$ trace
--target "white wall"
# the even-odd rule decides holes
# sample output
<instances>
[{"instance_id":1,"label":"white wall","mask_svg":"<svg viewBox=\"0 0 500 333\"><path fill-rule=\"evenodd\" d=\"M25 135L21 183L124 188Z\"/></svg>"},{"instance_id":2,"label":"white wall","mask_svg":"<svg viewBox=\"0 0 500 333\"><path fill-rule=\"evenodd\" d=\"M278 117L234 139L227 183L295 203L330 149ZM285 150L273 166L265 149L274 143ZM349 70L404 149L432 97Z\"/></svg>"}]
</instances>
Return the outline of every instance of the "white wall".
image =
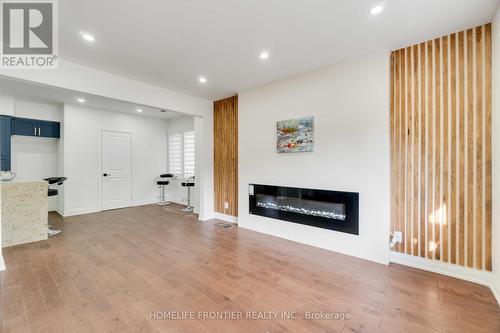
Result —
<instances>
[{"instance_id":1,"label":"white wall","mask_svg":"<svg viewBox=\"0 0 500 333\"><path fill-rule=\"evenodd\" d=\"M166 192L167 200L184 205L187 204L187 189L181 186L181 184L184 179L182 178L177 178L172 180L168 187ZM193 116L181 116L177 117L168 119L168 132L182 132L195 131L195 120ZM195 212L199 212L199 189L196 183L194 188L191 188L192 192L192 204L195 208ZM195 163L198 164L198 162L195 155ZM198 140L195 136L195 142ZM166 171L169 171L167 166ZM198 173L197 171L194 173Z\"/></svg>"},{"instance_id":2,"label":"white wall","mask_svg":"<svg viewBox=\"0 0 500 333\"><path fill-rule=\"evenodd\" d=\"M54 139L19 136L12 136L12 163L11 165L12 171L16 173L15 181L38 181L48 177L52 177L59 176L58 169L58 140Z\"/></svg>"},{"instance_id":3,"label":"white wall","mask_svg":"<svg viewBox=\"0 0 500 333\"><path fill-rule=\"evenodd\" d=\"M11 170L16 173L15 181L37 181L48 177L52 177L61 175L59 168L59 149L60 141L56 139L43 138L19 136L12 136L12 141ZM61 121L61 109L59 105L27 101L3 95L0 99L0 114L19 117L55 121ZM49 200L49 211L57 210L58 202L58 197L51 197Z\"/></svg>"},{"instance_id":4,"label":"white wall","mask_svg":"<svg viewBox=\"0 0 500 333\"><path fill-rule=\"evenodd\" d=\"M187 95L123 77L101 71L60 59L58 69L42 71L24 70L0 70L0 76L34 82L40 84L74 90L83 93L93 94L135 103L139 105L148 105L152 107L168 109L199 116L196 122L197 133L201 133L198 137L202 138L200 150L202 157L200 167L199 188L203 198L200 213L200 219L206 220L213 217L213 122L212 118L213 106L212 101Z\"/></svg>"},{"instance_id":5,"label":"white wall","mask_svg":"<svg viewBox=\"0 0 500 333\"><path fill-rule=\"evenodd\" d=\"M15 99L15 116L17 117L30 118L42 120L55 121L60 121L61 117L61 110L60 105L56 104L51 104L35 102Z\"/></svg>"},{"instance_id":6,"label":"white wall","mask_svg":"<svg viewBox=\"0 0 500 333\"><path fill-rule=\"evenodd\" d=\"M158 202L160 193L155 183L155 178L166 170L166 144L167 120L132 115L65 104L64 109L64 172L68 178L64 187L64 215L71 215L101 210L101 198L100 183L101 179L100 160L100 134L102 130L122 131L132 133L132 187L133 205L149 204Z\"/></svg>"},{"instance_id":7,"label":"white wall","mask_svg":"<svg viewBox=\"0 0 500 333\"><path fill-rule=\"evenodd\" d=\"M170 118L168 120L168 131L174 132L176 131L180 131L185 132L194 130L194 120L193 116L178 116L180 117Z\"/></svg>"},{"instance_id":8,"label":"white wall","mask_svg":"<svg viewBox=\"0 0 500 333\"><path fill-rule=\"evenodd\" d=\"M389 187L388 88L389 56L387 52L378 52L280 82L244 91L239 93L239 226L323 248L386 264L389 258L388 244L389 226ZM280 185L360 192L360 232L359 236L306 226L252 215L248 214L248 183L276 184ZM277 154L276 149L276 121L294 118L314 115L315 141L314 153Z\"/></svg>"},{"instance_id":9,"label":"white wall","mask_svg":"<svg viewBox=\"0 0 500 333\"><path fill-rule=\"evenodd\" d=\"M500 5L496 12L493 22L493 28L492 37L493 41L492 78L493 79L492 86L493 109L492 110L492 164L492 216L493 220L492 233L492 261L494 277L492 284L492 289L496 295L498 301L500 304Z\"/></svg>"},{"instance_id":10,"label":"white wall","mask_svg":"<svg viewBox=\"0 0 500 333\"><path fill-rule=\"evenodd\" d=\"M14 114L14 108L15 102L14 98L8 96L0 95L0 114L2 115L6 115L13 116Z\"/></svg>"}]
</instances>

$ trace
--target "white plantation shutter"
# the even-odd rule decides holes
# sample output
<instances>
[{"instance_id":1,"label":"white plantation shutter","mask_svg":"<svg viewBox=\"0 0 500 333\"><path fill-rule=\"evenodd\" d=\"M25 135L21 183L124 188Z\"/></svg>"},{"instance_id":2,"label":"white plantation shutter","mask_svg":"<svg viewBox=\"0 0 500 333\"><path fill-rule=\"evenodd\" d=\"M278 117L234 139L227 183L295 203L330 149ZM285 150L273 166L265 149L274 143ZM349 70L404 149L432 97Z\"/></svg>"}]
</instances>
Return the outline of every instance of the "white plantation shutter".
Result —
<instances>
[{"instance_id":1,"label":"white plantation shutter","mask_svg":"<svg viewBox=\"0 0 500 333\"><path fill-rule=\"evenodd\" d=\"M191 177L195 175L195 134L192 130L191 132L185 132L184 135L184 177Z\"/></svg>"},{"instance_id":2,"label":"white plantation shutter","mask_svg":"<svg viewBox=\"0 0 500 333\"><path fill-rule=\"evenodd\" d=\"M169 173L179 176L183 175L182 174L182 137L181 133L169 133L168 138L168 165Z\"/></svg>"}]
</instances>

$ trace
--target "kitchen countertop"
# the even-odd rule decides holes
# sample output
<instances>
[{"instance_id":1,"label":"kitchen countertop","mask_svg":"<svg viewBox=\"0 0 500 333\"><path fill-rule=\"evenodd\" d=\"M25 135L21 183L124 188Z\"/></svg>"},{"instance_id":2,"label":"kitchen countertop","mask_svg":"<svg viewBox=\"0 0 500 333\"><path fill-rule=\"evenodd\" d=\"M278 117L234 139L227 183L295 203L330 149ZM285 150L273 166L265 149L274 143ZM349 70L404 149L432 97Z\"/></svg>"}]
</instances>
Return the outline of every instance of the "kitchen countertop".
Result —
<instances>
[{"instance_id":1,"label":"kitchen countertop","mask_svg":"<svg viewBox=\"0 0 500 333\"><path fill-rule=\"evenodd\" d=\"M2 247L6 247L16 245L28 243L47 239L48 215L48 195L47 197L48 186L47 182L43 181L23 182L9 181L0 183L1 217Z\"/></svg>"}]
</instances>

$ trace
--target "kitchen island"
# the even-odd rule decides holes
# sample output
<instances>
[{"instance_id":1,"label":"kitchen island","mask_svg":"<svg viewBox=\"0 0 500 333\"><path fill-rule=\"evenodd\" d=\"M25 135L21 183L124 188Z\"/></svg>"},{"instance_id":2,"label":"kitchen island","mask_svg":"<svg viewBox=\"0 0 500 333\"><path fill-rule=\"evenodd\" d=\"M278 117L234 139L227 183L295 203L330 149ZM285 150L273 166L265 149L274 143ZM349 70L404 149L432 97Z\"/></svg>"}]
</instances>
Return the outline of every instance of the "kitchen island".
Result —
<instances>
[{"instance_id":1,"label":"kitchen island","mask_svg":"<svg viewBox=\"0 0 500 333\"><path fill-rule=\"evenodd\" d=\"M2 248L6 247L16 245L45 240L49 237L47 236L48 220L48 195L47 197L48 186L47 182L41 181L36 181L32 182L0 182L1 218Z\"/></svg>"}]
</instances>

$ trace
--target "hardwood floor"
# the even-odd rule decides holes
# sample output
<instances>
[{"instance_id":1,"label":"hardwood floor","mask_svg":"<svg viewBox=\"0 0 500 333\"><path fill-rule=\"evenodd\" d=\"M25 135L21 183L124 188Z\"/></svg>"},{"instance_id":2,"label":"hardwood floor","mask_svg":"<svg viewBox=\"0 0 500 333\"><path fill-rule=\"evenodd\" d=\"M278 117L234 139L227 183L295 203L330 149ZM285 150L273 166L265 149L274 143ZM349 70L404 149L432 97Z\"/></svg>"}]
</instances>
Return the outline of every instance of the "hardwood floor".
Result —
<instances>
[{"instance_id":1,"label":"hardwood floor","mask_svg":"<svg viewBox=\"0 0 500 333\"><path fill-rule=\"evenodd\" d=\"M0 274L2 332L300 332L500 332L500 309L489 289L482 286L398 265L385 266L238 228L225 229L213 221L204 223L179 212L179 206L172 205L167 207L146 206L64 218L54 214L50 218L64 233L47 241L4 249L7 270ZM173 311L182 312L212 312L242 314L243 319L160 319ZM349 318L345 320L321 319L305 319L306 312L347 313ZM278 319L249 320L244 318L251 311L278 311ZM281 319L285 314L298 316L303 319Z\"/></svg>"}]
</instances>

